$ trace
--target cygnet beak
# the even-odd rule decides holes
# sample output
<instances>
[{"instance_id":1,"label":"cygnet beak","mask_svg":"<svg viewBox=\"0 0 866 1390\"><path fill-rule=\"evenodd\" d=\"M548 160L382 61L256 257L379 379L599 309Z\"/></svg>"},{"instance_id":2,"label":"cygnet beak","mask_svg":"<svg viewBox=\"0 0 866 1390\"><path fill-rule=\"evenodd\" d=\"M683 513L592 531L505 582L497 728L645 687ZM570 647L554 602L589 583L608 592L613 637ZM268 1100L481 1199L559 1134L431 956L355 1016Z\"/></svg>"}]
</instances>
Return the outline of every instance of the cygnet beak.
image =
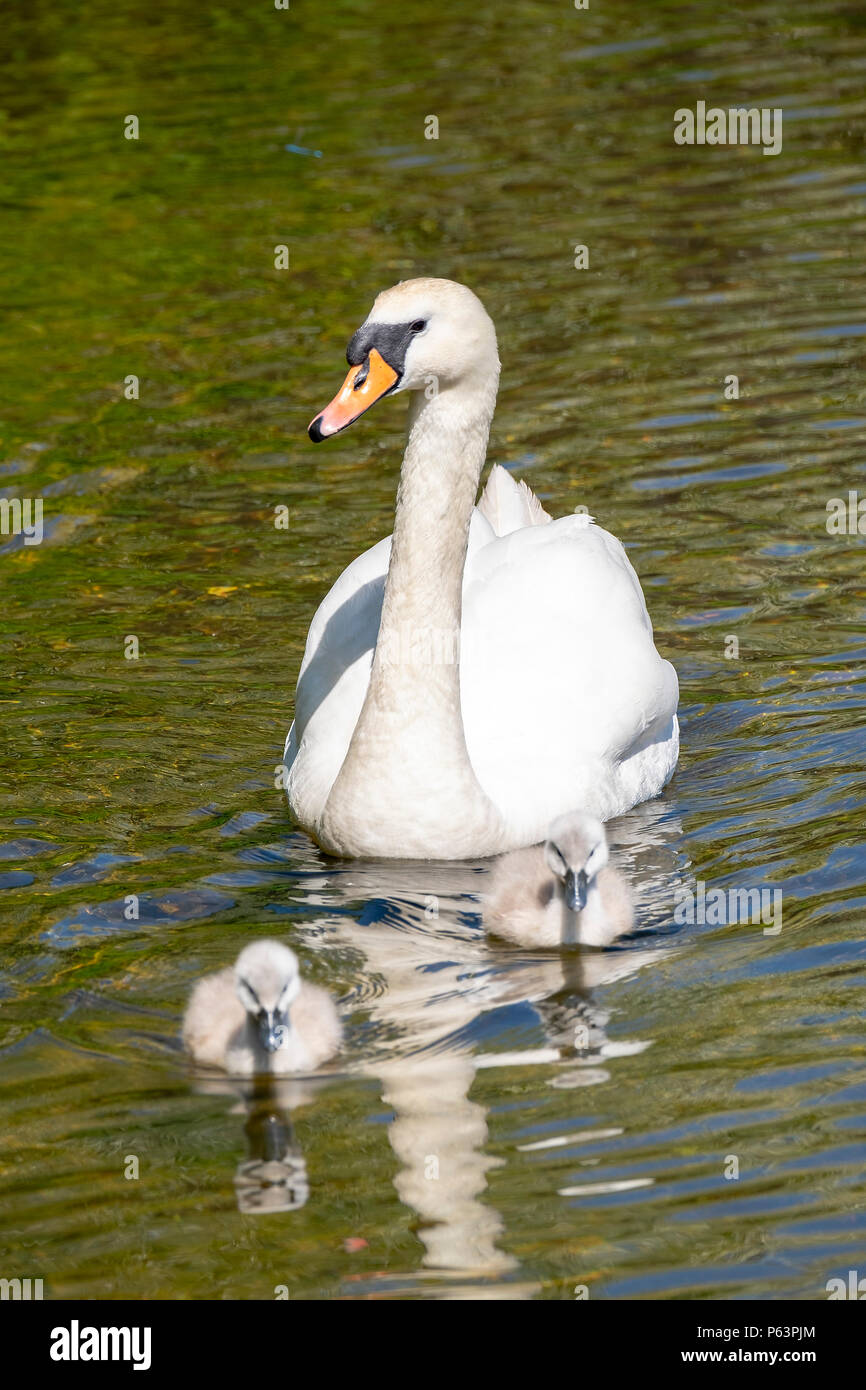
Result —
<instances>
[{"instance_id":1,"label":"cygnet beak","mask_svg":"<svg viewBox=\"0 0 866 1390\"><path fill-rule=\"evenodd\" d=\"M571 869L565 875L564 884L566 904L570 910L577 912L583 910L586 904L588 881L586 872L582 869L576 873Z\"/></svg>"},{"instance_id":2,"label":"cygnet beak","mask_svg":"<svg viewBox=\"0 0 866 1390\"><path fill-rule=\"evenodd\" d=\"M275 1053L285 1043L289 1029L288 1015L276 1010L272 1011L262 1010L258 1020L259 1034L262 1045L267 1052L271 1054Z\"/></svg>"}]
</instances>

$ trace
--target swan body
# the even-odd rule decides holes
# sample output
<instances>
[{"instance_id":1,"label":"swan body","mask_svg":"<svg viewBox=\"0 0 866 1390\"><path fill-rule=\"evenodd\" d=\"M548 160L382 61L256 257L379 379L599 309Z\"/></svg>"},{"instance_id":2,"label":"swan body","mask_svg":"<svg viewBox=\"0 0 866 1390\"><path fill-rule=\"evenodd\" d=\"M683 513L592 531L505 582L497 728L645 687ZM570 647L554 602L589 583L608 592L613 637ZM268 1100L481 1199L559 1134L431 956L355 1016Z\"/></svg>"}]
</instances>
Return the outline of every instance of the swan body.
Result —
<instances>
[{"instance_id":1,"label":"swan body","mask_svg":"<svg viewBox=\"0 0 866 1390\"><path fill-rule=\"evenodd\" d=\"M202 978L193 989L183 1023L182 1040L195 1061L201 1065L219 1068L234 1076L279 1075L314 1070L340 1050L342 1031L336 1007L327 992L301 979L295 954L276 941L259 940L244 948L234 966Z\"/></svg>"},{"instance_id":2,"label":"swan body","mask_svg":"<svg viewBox=\"0 0 866 1390\"><path fill-rule=\"evenodd\" d=\"M474 503L496 397L499 365L494 327L479 301L466 287L445 280L412 280L382 293L346 351L351 368L342 391L309 428L316 441L344 428L380 395L410 390L408 437L397 498L394 534L355 559L340 576L313 617L298 681L294 721L286 742L287 792L293 815L326 851L343 857L480 858L540 842L554 818L579 805L605 820L658 793L673 773L678 755L677 674L657 653L640 583L620 543L583 513L552 520L529 489L496 465L477 507Z\"/></svg>"},{"instance_id":3,"label":"swan body","mask_svg":"<svg viewBox=\"0 0 866 1390\"><path fill-rule=\"evenodd\" d=\"M572 812L555 821L545 843L503 856L495 865L484 914L486 930L514 944L533 948L551 948L567 945L605 947L633 927L634 914L631 896L625 879L608 862L608 847L602 822L582 812Z\"/></svg>"}]
</instances>

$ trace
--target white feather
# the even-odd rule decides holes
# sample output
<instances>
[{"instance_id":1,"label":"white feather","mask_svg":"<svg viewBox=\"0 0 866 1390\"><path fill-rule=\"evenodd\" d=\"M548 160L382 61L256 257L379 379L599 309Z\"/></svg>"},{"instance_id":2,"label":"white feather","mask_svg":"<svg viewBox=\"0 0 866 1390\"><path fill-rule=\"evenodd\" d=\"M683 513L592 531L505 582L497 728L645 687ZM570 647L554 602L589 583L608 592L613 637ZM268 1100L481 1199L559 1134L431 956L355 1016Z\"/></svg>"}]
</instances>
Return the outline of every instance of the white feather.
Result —
<instances>
[{"instance_id":1,"label":"white feather","mask_svg":"<svg viewBox=\"0 0 866 1390\"><path fill-rule=\"evenodd\" d=\"M539 842L554 818L578 806L606 821L659 792L672 774L678 756L677 678L673 667L659 656L639 581L619 541L582 513L552 521L527 487L495 466L478 508L472 508L495 399L499 365L494 330L475 295L447 281L409 281L379 297L368 322L397 323L430 316L430 331L411 345L403 383L414 393L394 531L400 538L393 565L390 537L352 561L326 596L312 621L298 682L295 719L286 744L289 801L298 820L330 851L356 857L471 858ZM386 622L455 624L460 668L389 666L380 658L371 684L374 649L382 639L386 575L390 594ZM422 395L423 382L445 361L452 375L431 402ZM450 568L458 559L462 567L462 612Z\"/></svg>"}]
</instances>

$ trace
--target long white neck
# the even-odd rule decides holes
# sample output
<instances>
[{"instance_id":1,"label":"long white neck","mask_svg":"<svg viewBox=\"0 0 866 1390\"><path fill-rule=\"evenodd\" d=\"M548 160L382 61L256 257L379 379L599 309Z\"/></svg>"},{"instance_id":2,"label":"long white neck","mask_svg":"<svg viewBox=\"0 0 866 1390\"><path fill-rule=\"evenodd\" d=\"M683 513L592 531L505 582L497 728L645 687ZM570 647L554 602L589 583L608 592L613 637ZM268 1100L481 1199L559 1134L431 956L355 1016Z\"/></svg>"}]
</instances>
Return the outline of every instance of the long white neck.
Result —
<instances>
[{"instance_id":1,"label":"long white neck","mask_svg":"<svg viewBox=\"0 0 866 1390\"><path fill-rule=\"evenodd\" d=\"M463 576L471 518L495 403L499 364L483 377L444 389L428 400L423 392L413 392L380 625L368 691L348 752L325 806L320 835L324 845L354 855L449 858L496 853L502 846L503 827L499 815L477 781L467 753L461 713L459 659Z\"/></svg>"}]
</instances>

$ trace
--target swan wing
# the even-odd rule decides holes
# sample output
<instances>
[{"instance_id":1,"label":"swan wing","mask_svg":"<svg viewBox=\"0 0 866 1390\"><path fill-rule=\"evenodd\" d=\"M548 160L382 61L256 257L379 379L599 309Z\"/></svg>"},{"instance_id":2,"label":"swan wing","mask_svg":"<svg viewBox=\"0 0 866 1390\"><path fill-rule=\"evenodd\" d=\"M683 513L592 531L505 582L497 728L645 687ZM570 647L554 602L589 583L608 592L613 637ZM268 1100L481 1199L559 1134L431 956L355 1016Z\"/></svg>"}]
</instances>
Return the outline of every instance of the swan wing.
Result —
<instances>
[{"instance_id":1,"label":"swan wing","mask_svg":"<svg viewBox=\"0 0 866 1390\"><path fill-rule=\"evenodd\" d=\"M244 1023L245 1011L235 991L233 968L229 967L217 973L206 976L197 982L191 994L182 1027L182 1038L184 1045L198 1063L208 1066L221 1067L225 1065L226 1050L233 1036Z\"/></svg>"},{"instance_id":2,"label":"swan wing","mask_svg":"<svg viewBox=\"0 0 866 1390\"><path fill-rule=\"evenodd\" d=\"M473 514L465 573L461 663L461 706L469 754L480 782L524 844L540 840L554 817L581 805L605 820L658 793L673 771L677 754L677 678L672 666L658 655L640 584L620 542L582 514L518 527L498 536L491 518L478 507ZM285 746L289 801L302 824L315 824L344 760L368 689L390 553L390 536L351 562L325 597L311 624L297 687L295 718ZM507 525L501 508L492 520Z\"/></svg>"},{"instance_id":3,"label":"swan wing","mask_svg":"<svg viewBox=\"0 0 866 1390\"><path fill-rule=\"evenodd\" d=\"M461 649L461 699L468 750L479 781L509 822L529 839L541 838L553 817L581 805L606 820L660 790L676 763L678 682L672 666L658 655L640 583L619 541L582 514L510 532L477 552L467 564Z\"/></svg>"},{"instance_id":4,"label":"swan wing","mask_svg":"<svg viewBox=\"0 0 866 1390\"><path fill-rule=\"evenodd\" d=\"M302 824L311 824L318 818L343 762L366 695L378 631L391 544L389 536L358 556L340 575L318 608L309 629L295 695L295 717L286 741L283 760L288 770L287 791L293 812Z\"/></svg>"}]
</instances>

